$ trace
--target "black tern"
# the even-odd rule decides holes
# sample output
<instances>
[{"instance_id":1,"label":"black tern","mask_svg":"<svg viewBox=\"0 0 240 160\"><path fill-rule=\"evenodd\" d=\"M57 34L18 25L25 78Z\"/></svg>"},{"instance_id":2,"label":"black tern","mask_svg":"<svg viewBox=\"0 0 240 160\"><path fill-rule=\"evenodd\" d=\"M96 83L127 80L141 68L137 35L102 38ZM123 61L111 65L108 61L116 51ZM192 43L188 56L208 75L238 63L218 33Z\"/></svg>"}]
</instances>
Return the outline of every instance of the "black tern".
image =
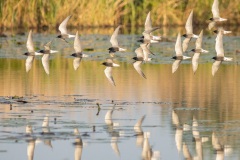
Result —
<instances>
[{"instance_id":1,"label":"black tern","mask_svg":"<svg viewBox=\"0 0 240 160\"><path fill-rule=\"evenodd\" d=\"M114 80L112 76L112 67L117 67L121 66L119 65L115 63L114 63L112 59L108 58L107 60L106 58L106 62L101 63L106 66L106 69L104 71L105 74L110 83L114 86L116 86Z\"/></svg>"},{"instance_id":2,"label":"black tern","mask_svg":"<svg viewBox=\"0 0 240 160\"><path fill-rule=\"evenodd\" d=\"M187 50L189 42L190 42L191 38L198 38L198 36L194 34L193 33L193 28L192 24L193 16L193 9L190 13L185 26L186 32L187 33L183 35L185 38L182 45L183 45L183 52L185 52Z\"/></svg>"},{"instance_id":3,"label":"black tern","mask_svg":"<svg viewBox=\"0 0 240 160\"><path fill-rule=\"evenodd\" d=\"M59 26L59 28L58 28L61 33L61 34L56 37L59 38L65 41L66 42L68 42L64 39L69 38L74 38L75 36L76 35L72 35L68 34L67 30L67 26L66 28L69 18L70 20L71 16L68 16Z\"/></svg>"},{"instance_id":4,"label":"black tern","mask_svg":"<svg viewBox=\"0 0 240 160\"><path fill-rule=\"evenodd\" d=\"M145 28L144 32L147 33L149 32L150 34L151 40L156 41L157 41L161 40L161 36L155 36L150 33L160 28L158 27L152 27L152 23L150 13L150 11L147 15L145 22ZM144 34L143 37L141 38L144 38Z\"/></svg>"},{"instance_id":5,"label":"black tern","mask_svg":"<svg viewBox=\"0 0 240 160\"><path fill-rule=\"evenodd\" d=\"M143 47L140 47L136 49L135 52L137 55L138 56L132 58L136 61L133 63L133 65L135 69L139 74L140 75L144 78L146 79L146 77L144 73L142 72L141 67L140 67L144 60L144 54L142 48Z\"/></svg>"},{"instance_id":6,"label":"black tern","mask_svg":"<svg viewBox=\"0 0 240 160\"><path fill-rule=\"evenodd\" d=\"M112 35L110 41L110 42L112 46L113 47L111 47L107 50L109 50L109 53L114 53L118 51L126 51L126 49L122 48L120 48L118 42L117 38L119 30L121 26L120 24L115 30Z\"/></svg>"},{"instance_id":7,"label":"black tern","mask_svg":"<svg viewBox=\"0 0 240 160\"><path fill-rule=\"evenodd\" d=\"M210 30L215 26L216 22L227 21L227 19L223 18L220 17L219 8L219 2L218 0L214 0L212 7L212 11L213 17L209 19L211 21L208 26L209 31Z\"/></svg>"},{"instance_id":8,"label":"black tern","mask_svg":"<svg viewBox=\"0 0 240 160\"><path fill-rule=\"evenodd\" d=\"M217 29L213 31L214 33L218 34L219 32L223 32L223 34L229 34L233 32L231 31L227 31L222 28L224 27L218 27Z\"/></svg>"},{"instance_id":9,"label":"black tern","mask_svg":"<svg viewBox=\"0 0 240 160\"><path fill-rule=\"evenodd\" d=\"M216 41L215 48L217 54L218 55L212 58L213 59L216 61L213 63L212 70L212 75L214 76L215 74L218 70L222 61L231 61L234 59L227 57L224 56L223 41L223 33L221 32L220 31L217 35Z\"/></svg>"},{"instance_id":10,"label":"black tern","mask_svg":"<svg viewBox=\"0 0 240 160\"><path fill-rule=\"evenodd\" d=\"M193 73L195 74L196 71L198 67L198 61L201 53L208 53L208 51L203 49L202 48L202 42L203 34L203 30L202 30L199 35L198 40L197 38L195 45L196 43L196 47L197 48L190 50L194 52L194 54L192 58L192 63Z\"/></svg>"},{"instance_id":11,"label":"black tern","mask_svg":"<svg viewBox=\"0 0 240 160\"><path fill-rule=\"evenodd\" d=\"M172 57L172 59L176 59L175 60L172 65L172 73L174 73L178 68L182 60L190 59L192 57L183 56L183 53L181 41L181 36L179 32L178 35L176 42L175 47L176 56Z\"/></svg>"},{"instance_id":12,"label":"black tern","mask_svg":"<svg viewBox=\"0 0 240 160\"><path fill-rule=\"evenodd\" d=\"M140 45L141 49L142 47L143 55L143 60L146 61L144 62L151 61L151 57L150 59L149 56L150 54L154 55L156 55L149 50L150 44L151 43L143 43L141 44Z\"/></svg>"},{"instance_id":13,"label":"black tern","mask_svg":"<svg viewBox=\"0 0 240 160\"><path fill-rule=\"evenodd\" d=\"M44 50L40 50L39 53L42 54L43 54L42 59L42 64L44 69L47 75L48 74L49 76L49 61L50 53L55 53L59 51L51 50L50 46L52 42L52 41L49 42L44 45Z\"/></svg>"},{"instance_id":14,"label":"black tern","mask_svg":"<svg viewBox=\"0 0 240 160\"><path fill-rule=\"evenodd\" d=\"M26 45L28 52L24 53L24 55L28 56L27 57L25 64L26 68L26 72L29 72L30 68L31 69L33 61L34 61L35 55L42 55L40 54L36 52L35 53L34 46L32 38L32 30L30 30L28 36L27 42Z\"/></svg>"},{"instance_id":15,"label":"black tern","mask_svg":"<svg viewBox=\"0 0 240 160\"><path fill-rule=\"evenodd\" d=\"M73 62L73 66L75 70L77 70L83 57L88 57L88 55L82 53L82 48L80 40L78 33L78 32L77 30L75 37L74 44L75 54L74 52L71 56L75 57Z\"/></svg>"}]
</instances>

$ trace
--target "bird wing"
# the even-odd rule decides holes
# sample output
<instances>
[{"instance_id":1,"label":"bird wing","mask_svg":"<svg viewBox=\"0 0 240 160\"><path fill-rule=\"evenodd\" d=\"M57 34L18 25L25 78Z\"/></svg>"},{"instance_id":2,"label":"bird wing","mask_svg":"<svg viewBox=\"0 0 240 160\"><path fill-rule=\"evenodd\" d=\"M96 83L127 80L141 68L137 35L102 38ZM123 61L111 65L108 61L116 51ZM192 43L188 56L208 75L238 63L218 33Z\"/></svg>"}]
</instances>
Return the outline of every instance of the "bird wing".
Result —
<instances>
[{"instance_id":1,"label":"bird wing","mask_svg":"<svg viewBox=\"0 0 240 160\"><path fill-rule=\"evenodd\" d=\"M29 31L31 32L29 32L27 41L26 46L28 50L28 52L35 52L34 49L34 47L32 37L32 30Z\"/></svg>"},{"instance_id":2,"label":"bird wing","mask_svg":"<svg viewBox=\"0 0 240 160\"><path fill-rule=\"evenodd\" d=\"M62 22L61 24L60 24L58 29L60 30L61 34L69 34L67 32L67 28L66 28L68 21L71 17L71 15L69 16L63 21Z\"/></svg>"},{"instance_id":3,"label":"bird wing","mask_svg":"<svg viewBox=\"0 0 240 160\"><path fill-rule=\"evenodd\" d=\"M45 50L50 50L50 46L52 42L52 41L49 42L44 45Z\"/></svg>"},{"instance_id":4,"label":"bird wing","mask_svg":"<svg viewBox=\"0 0 240 160\"><path fill-rule=\"evenodd\" d=\"M211 21L208 26L209 31L210 30L215 26L216 22L212 21Z\"/></svg>"},{"instance_id":5,"label":"bird wing","mask_svg":"<svg viewBox=\"0 0 240 160\"><path fill-rule=\"evenodd\" d=\"M31 69L33 62L35 56L28 56L25 63L26 68L26 72L29 72L30 68Z\"/></svg>"},{"instance_id":6,"label":"bird wing","mask_svg":"<svg viewBox=\"0 0 240 160\"><path fill-rule=\"evenodd\" d=\"M73 66L75 70L77 70L80 64L82 58L76 57L78 58L74 58L73 62Z\"/></svg>"},{"instance_id":7,"label":"bird wing","mask_svg":"<svg viewBox=\"0 0 240 160\"><path fill-rule=\"evenodd\" d=\"M223 62L221 61L215 61L212 66L212 75L214 76L216 72L217 72L219 68L221 63Z\"/></svg>"},{"instance_id":8,"label":"bird wing","mask_svg":"<svg viewBox=\"0 0 240 160\"><path fill-rule=\"evenodd\" d=\"M172 73L174 73L178 68L181 62L181 60L175 60L172 65Z\"/></svg>"},{"instance_id":9,"label":"bird wing","mask_svg":"<svg viewBox=\"0 0 240 160\"><path fill-rule=\"evenodd\" d=\"M217 56L222 57L224 57L223 40L223 34L224 33L220 32L217 34L215 48L217 55Z\"/></svg>"},{"instance_id":10,"label":"bird wing","mask_svg":"<svg viewBox=\"0 0 240 160\"><path fill-rule=\"evenodd\" d=\"M114 80L112 76L112 67L106 67L106 69L104 71L105 74L110 83L114 86L116 86Z\"/></svg>"},{"instance_id":11,"label":"bird wing","mask_svg":"<svg viewBox=\"0 0 240 160\"><path fill-rule=\"evenodd\" d=\"M152 28L152 23L150 15L150 11L147 15L145 23L145 31L151 30Z\"/></svg>"},{"instance_id":12,"label":"bird wing","mask_svg":"<svg viewBox=\"0 0 240 160\"><path fill-rule=\"evenodd\" d=\"M141 47L140 47L136 49L135 52L138 58L139 57L144 57L144 55L143 51Z\"/></svg>"},{"instance_id":13,"label":"bird wing","mask_svg":"<svg viewBox=\"0 0 240 160\"><path fill-rule=\"evenodd\" d=\"M196 49L202 49L202 41L203 35L203 31L202 29L197 39L195 45L196 43Z\"/></svg>"},{"instance_id":14,"label":"bird wing","mask_svg":"<svg viewBox=\"0 0 240 160\"><path fill-rule=\"evenodd\" d=\"M187 50L189 42L190 42L191 38L185 38L183 41L182 47L182 51L185 52Z\"/></svg>"},{"instance_id":15,"label":"bird wing","mask_svg":"<svg viewBox=\"0 0 240 160\"><path fill-rule=\"evenodd\" d=\"M49 76L49 57L50 55L48 54L44 54L42 58L42 64L44 69L47 75L48 74Z\"/></svg>"},{"instance_id":16,"label":"bird wing","mask_svg":"<svg viewBox=\"0 0 240 160\"><path fill-rule=\"evenodd\" d=\"M77 53L81 53L82 51L82 49L80 39L78 33L78 32L77 30L74 42L74 48L76 52Z\"/></svg>"},{"instance_id":17,"label":"bird wing","mask_svg":"<svg viewBox=\"0 0 240 160\"><path fill-rule=\"evenodd\" d=\"M108 63L113 63L113 59L111 58L107 58L106 61Z\"/></svg>"},{"instance_id":18,"label":"bird wing","mask_svg":"<svg viewBox=\"0 0 240 160\"><path fill-rule=\"evenodd\" d=\"M148 33L143 32L142 35L143 35L145 40L150 41L151 39L150 34Z\"/></svg>"},{"instance_id":19,"label":"bird wing","mask_svg":"<svg viewBox=\"0 0 240 160\"><path fill-rule=\"evenodd\" d=\"M182 56L183 54L181 40L180 32L179 34L178 32L178 36L176 41L175 48L176 56Z\"/></svg>"},{"instance_id":20,"label":"bird wing","mask_svg":"<svg viewBox=\"0 0 240 160\"><path fill-rule=\"evenodd\" d=\"M112 35L110 40L110 44L111 43L113 47L118 47L119 46L118 43L117 38L119 30L121 26L120 24L115 30Z\"/></svg>"},{"instance_id":21,"label":"bird wing","mask_svg":"<svg viewBox=\"0 0 240 160\"><path fill-rule=\"evenodd\" d=\"M220 17L219 12L219 1L218 0L214 0L212 7L212 13L214 18L219 18Z\"/></svg>"},{"instance_id":22,"label":"bird wing","mask_svg":"<svg viewBox=\"0 0 240 160\"><path fill-rule=\"evenodd\" d=\"M192 65L193 73L195 74L196 71L198 67L198 64L200 53L195 53L193 56L192 61Z\"/></svg>"},{"instance_id":23,"label":"bird wing","mask_svg":"<svg viewBox=\"0 0 240 160\"><path fill-rule=\"evenodd\" d=\"M148 55L151 54L155 55L148 49L147 44L142 44L140 45L143 51L143 53L144 61L148 61Z\"/></svg>"},{"instance_id":24,"label":"bird wing","mask_svg":"<svg viewBox=\"0 0 240 160\"><path fill-rule=\"evenodd\" d=\"M135 69L142 77L146 79L146 77L144 73L142 71L140 67L142 63L142 61L137 61L133 63L133 65Z\"/></svg>"},{"instance_id":25,"label":"bird wing","mask_svg":"<svg viewBox=\"0 0 240 160\"><path fill-rule=\"evenodd\" d=\"M149 34L154 31L160 29L159 27L153 27L153 28L149 30L146 30L142 33L146 33Z\"/></svg>"},{"instance_id":26,"label":"bird wing","mask_svg":"<svg viewBox=\"0 0 240 160\"><path fill-rule=\"evenodd\" d=\"M186 22L185 28L188 35L189 34L193 34L193 28L192 24L193 14L193 10L192 10Z\"/></svg>"}]
</instances>

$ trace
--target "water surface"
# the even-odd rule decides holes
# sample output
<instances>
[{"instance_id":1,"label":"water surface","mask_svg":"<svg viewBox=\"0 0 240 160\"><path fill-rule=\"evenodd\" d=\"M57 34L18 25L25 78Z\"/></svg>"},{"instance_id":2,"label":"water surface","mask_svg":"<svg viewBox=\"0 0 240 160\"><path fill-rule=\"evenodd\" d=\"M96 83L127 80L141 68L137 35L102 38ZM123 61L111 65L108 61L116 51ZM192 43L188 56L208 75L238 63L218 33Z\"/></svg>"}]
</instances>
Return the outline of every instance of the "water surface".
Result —
<instances>
[{"instance_id":1,"label":"water surface","mask_svg":"<svg viewBox=\"0 0 240 160\"><path fill-rule=\"evenodd\" d=\"M108 56L107 49L110 45L108 40L112 30L108 31L97 31L92 34L88 33L81 36L83 47L90 49L84 53L91 55L89 58L83 59L77 71L73 69L73 59L70 55L74 52L72 39L69 44L54 39L52 49L60 51L55 54L51 55L50 66L50 76L45 73L41 63L41 57L37 57L29 73L25 73L25 61L26 57L22 55L26 50L25 43L27 35L18 35L1 38L0 61L0 144L0 159L57 159L61 160L74 159L150 159L150 155L156 159L184 159L196 157L200 159L215 159L220 158L231 159L240 159L239 147L240 117L240 77L239 54L234 51L239 48L240 40L238 35L224 37L224 45L226 56L235 58L233 62L223 63L214 78L211 74L212 58L215 54L215 35L206 32L203 47L211 52L202 56L197 73L193 75L190 61L183 62L175 74L171 74L171 58L174 54L174 48L177 31L171 33L167 40L151 46L152 52L156 54L151 62L141 66L148 79L141 78L132 66L134 51L139 45L136 41L141 34L121 34L118 41L124 47L129 50L125 53L117 53L115 60L121 67L113 69L113 75L117 87L112 86L106 78L103 71L105 67L101 64ZM52 33L34 33L33 38L37 50L41 48L56 35ZM143 115L146 115L141 127L133 127ZM111 119L105 120L105 114L115 107ZM41 127L45 117L49 117L49 127ZM26 126L32 127L32 134L26 134ZM100 104L101 109L98 114L96 102ZM79 135L73 134L76 128L80 131ZM191 41L189 48L193 48L195 41ZM193 54L189 52L189 57Z\"/></svg>"}]
</instances>

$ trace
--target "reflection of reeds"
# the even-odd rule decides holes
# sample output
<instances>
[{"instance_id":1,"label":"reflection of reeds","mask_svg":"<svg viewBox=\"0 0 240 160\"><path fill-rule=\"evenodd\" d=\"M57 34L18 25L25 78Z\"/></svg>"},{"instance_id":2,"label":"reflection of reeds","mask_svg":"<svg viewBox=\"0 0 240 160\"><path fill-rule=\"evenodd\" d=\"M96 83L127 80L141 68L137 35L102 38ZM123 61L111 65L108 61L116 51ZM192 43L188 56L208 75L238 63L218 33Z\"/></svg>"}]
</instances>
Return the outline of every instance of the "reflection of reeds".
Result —
<instances>
[{"instance_id":1,"label":"reflection of reeds","mask_svg":"<svg viewBox=\"0 0 240 160\"><path fill-rule=\"evenodd\" d=\"M206 17L212 17L211 12L212 0L200 0L196 2L195 0L185 0L181 1L171 0L161 0L163 1L155 0L150 1L144 0L140 1L134 0L93 0L89 1L85 0L77 0L73 1L69 0L32 0L28 1L24 0L7 0L3 1L0 1L0 27L40 27L45 25L51 27L57 26L66 16L71 15L73 20L69 21L69 25L72 26L115 26L121 23L127 25L135 26L138 25L143 25L147 12L151 11L154 25L183 25L186 14L188 14L191 9L194 9L194 23L206 23ZM240 24L240 5L237 0L222 0L219 5L221 16L229 19L231 23Z\"/></svg>"}]
</instances>

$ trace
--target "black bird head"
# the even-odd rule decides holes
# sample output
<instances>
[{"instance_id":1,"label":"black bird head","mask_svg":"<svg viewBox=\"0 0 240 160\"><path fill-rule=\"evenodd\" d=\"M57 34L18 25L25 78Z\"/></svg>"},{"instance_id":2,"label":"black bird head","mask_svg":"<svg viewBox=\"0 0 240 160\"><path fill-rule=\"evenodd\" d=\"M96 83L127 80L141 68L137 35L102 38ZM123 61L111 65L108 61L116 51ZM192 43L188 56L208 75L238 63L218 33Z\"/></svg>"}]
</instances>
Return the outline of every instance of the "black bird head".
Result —
<instances>
[{"instance_id":1,"label":"black bird head","mask_svg":"<svg viewBox=\"0 0 240 160\"><path fill-rule=\"evenodd\" d=\"M75 53L71 54L71 56L76 57L77 55L78 54Z\"/></svg>"},{"instance_id":2,"label":"black bird head","mask_svg":"<svg viewBox=\"0 0 240 160\"><path fill-rule=\"evenodd\" d=\"M211 18L208 20L212 21L215 19Z\"/></svg>"},{"instance_id":3,"label":"black bird head","mask_svg":"<svg viewBox=\"0 0 240 160\"><path fill-rule=\"evenodd\" d=\"M137 61L138 58L136 57L131 58L136 61Z\"/></svg>"},{"instance_id":4,"label":"black bird head","mask_svg":"<svg viewBox=\"0 0 240 160\"><path fill-rule=\"evenodd\" d=\"M217 30L212 31L217 34L218 34L219 31Z\"/></svg>"},{"instance_id":5,"label":"black bird head","mask_svg":"<svg viewBox=\"0 0 240 160\"><path fill-rule=\"evenodd\" d=\"M107 62L104 62L101 64L106 66L107 64Z\"/></svg>"},{"instance_id":6,"label":"black bird head","mask_svg":"<svg viewBox=\"0 0 240 160\"><path fill-rule=\"evenodd\" d=\"M55 38L62 38L62 35L59 35Z\"/></svg>"},{"instance_id":7,"label":"black bird head","mask_svg":"<svg viewBox=\"0 0 240 160\"><path fill-rule=\"evenodd\" d=\"M40 50L40 51L37 52L39 53L44 53L44 50Z\"/></svg>"},{"instance_id":8,"label":"black bird head","mask_svg":"<svg viewBox=\"0 0 240 160\"><path fill-rule=\"evenodd\" d=\"M181 36L186 37L187 37L187 34L184 34Z\"/></svg>"},{"instance_id":9,"label":"black bird head","mask_svg":"<svg viewBox=\"0 0 240 160\"><path fill-rule=\"evenodd\" d=\"M173 57L172 58L172 59L176 59L178 57L175 56Z\"/></svg>"},{"instance_id":10,"label":"black bird head","mask_svg":"<svg viewBox=\"0 0 240 160\"><path fill-rule=\"evenodd\" d=\"M29 54L29 52L27 52L22 55L24 55L28 56Z\"/></svg>"},{"instance_id":11,"label":"black bird head","mask_svg":"<svg viewBox=\"0 0 240 160\"><path fill-rule=\"evenodd\" d=\"M216 57L211 58L215 60L218 58Z\"/></svg>"},{"instance_id":12,"label":"black bird head","mask_svg":"<svg viewBox=\"0 0 240 160\"><path fill-rule=\"evenodd\" d=\"M190 50L193 52L195 52L195 49Z\"/></svg>"}]
</instances>

